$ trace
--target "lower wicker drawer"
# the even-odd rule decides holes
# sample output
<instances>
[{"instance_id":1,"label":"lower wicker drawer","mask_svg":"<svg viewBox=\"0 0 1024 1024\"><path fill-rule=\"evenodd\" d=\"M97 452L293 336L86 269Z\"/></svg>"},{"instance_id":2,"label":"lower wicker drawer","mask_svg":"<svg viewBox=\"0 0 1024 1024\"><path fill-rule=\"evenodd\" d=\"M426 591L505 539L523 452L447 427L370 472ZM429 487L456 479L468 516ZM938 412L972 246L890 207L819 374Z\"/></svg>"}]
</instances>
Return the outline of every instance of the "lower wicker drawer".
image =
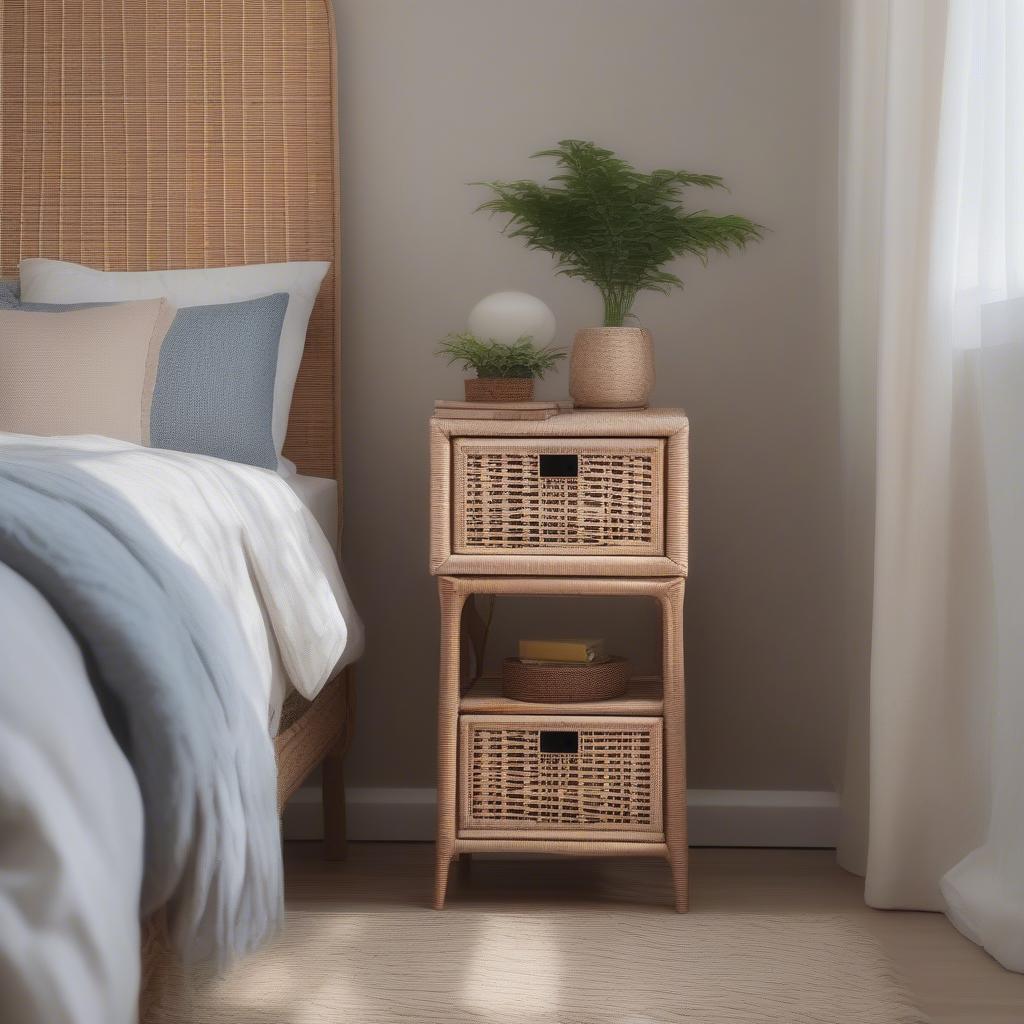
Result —
<instances>
[{"instance_id":1,"label":"lower wicker drawer","mask_svg":"<svg viewBox=\"0 0 1024 1024\"><path fill-rule=\"evenodd\" d=\"M459 756L459 833L482 831L492 836L564 835L568 839L578 833L600 833L602 837L657 841L663 832L662 739L663 723L661 717L463 715L460 719Z\"/></svg>"}]
</instances>

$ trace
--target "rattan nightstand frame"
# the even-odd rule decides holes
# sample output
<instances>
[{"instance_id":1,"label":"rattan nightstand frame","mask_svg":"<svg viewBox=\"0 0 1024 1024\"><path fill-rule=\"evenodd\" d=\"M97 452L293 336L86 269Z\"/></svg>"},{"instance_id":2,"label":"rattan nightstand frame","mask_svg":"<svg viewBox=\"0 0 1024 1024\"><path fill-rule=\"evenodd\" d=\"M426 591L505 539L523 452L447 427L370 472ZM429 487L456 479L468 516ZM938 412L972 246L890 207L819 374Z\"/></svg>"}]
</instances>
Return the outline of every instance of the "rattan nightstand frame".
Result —
<instances>
[{"instance_id":1,"label":"rattan nightstand frame","mask_svg":"<svg viewBox=\"0 0 1024 1024\"><path fill-rule=\"evenodd\" d=\"M452 861L482 852L516 852L587 856L638 856L664 858L671 866L675 907L681 913L688 909L688 848L687 844L683 648L683 603L686 581L688 465L688 422L678 411L647 410L622 412L575 412L540 421L431 420L432 471L432 571L437 574L441 616L438 729L438 817L434 906L444 907ZM539 827L537 820L518 826L514 817L494 829L471 814L465 790L470 769L460 748L460 735L469 736L462 718L489 712L507 716L511 729L540 708L473 693L481 659L482 624L475 606L476 595L567 596L615 596L654 599L660 607L662 626L661 700L651 694L652 682L643 683L643 691L584 710L558 704L542 720L545 728L587 728L581 716L604 715L602 722L613 724L619 715L625 730L644 720L628 716L650 713L662 719L660 758L651 787L660 802L659 814L631 828L627 816L622 825L585 817L581 828L568 823L557 807L555 827ZM463 437L629 438L664 438L665 446L662 481L665 554L658 557L580 554L452 555L452 439ZM467 674L462 642L467 638L474 649L474 675ZM593 729L615 728L599 724L602 719L590 719Z\"/></svg>"}]
</instances>

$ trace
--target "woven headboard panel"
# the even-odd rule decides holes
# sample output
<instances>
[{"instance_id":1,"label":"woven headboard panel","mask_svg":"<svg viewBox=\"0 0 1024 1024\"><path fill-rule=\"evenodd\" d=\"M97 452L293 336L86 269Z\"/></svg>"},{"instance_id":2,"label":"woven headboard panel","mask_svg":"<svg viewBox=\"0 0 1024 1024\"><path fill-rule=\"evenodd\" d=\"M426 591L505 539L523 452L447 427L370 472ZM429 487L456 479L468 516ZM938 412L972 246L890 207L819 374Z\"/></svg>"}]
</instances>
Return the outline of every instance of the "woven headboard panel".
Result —
<instances>
[{"instance_id":1,"label":"woven headboard panel","mask_svg":"<svg viewBox=\"0 0 1024 1024\"><path fill-rule=\"evenodd\" d=\"M338 190L332 14L327 0L1 0L0 15L0 276L14 276L21 257L42 256L67 259L104 269L130 270L220 266L304 259L328 259L336 267ZM339 475L337 278L330 272L315 307L294 400L285 452L305 473L323 476Z\"/></svg>"}]
</instances>

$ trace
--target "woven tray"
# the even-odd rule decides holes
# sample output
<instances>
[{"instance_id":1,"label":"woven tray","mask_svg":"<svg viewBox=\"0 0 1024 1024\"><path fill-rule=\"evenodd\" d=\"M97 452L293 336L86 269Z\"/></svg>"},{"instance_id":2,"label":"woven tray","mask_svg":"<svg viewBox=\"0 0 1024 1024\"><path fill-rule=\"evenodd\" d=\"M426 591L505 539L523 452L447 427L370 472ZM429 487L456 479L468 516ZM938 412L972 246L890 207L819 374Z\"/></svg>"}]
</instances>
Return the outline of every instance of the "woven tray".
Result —
<instances>
[{"instance_id":1,"label":"woven tray","mask_svg":"<svg viewBox=\"0 0 1024 1024\"><path fill-rule=\"evenodd\" d=\"M575 664L557 665L541 665L525 664L517 658L506 658L503 663L502 676L502 690L505 697L510 699L542 703L570 703L610 699L621 696L626 692L629 676L629 663L622 657L613 657L608 662L584 666Z\"/></svg>"}]
</instances>

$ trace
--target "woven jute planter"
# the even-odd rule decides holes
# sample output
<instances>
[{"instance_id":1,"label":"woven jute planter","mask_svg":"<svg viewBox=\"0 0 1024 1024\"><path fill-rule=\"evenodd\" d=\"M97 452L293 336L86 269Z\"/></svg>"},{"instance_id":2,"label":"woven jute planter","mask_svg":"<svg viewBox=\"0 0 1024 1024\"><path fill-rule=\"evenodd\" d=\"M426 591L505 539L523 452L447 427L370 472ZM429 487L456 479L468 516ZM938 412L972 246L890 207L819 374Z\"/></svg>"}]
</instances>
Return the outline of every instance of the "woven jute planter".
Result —
<instances>
[{"instance_id":1,"label":"woven jute planter","mask_svg":"<svg viewBox=\"0 0 1024 1024\"><path fill-rule=\"evenodd\" d=\"M526 402L534 400L534 378L466 378L465 383L465 400L472 402Z\"/></svg>"},{"instance_id":2,"label":"woven jute planter","mask_svg":"<svg viewBox=\"0 0 1024 1024\"><path fill-rule=\"evenodd\" d=\"M575 336L570 359L570 393L577 407L594 408L642 408L647 406L654 383L653 343L649 331L636 327L593 327L579 330Z\"/></svg>"},{"instance_id":3,"label":"woven jute planter","mask_svg":"<svg viewBox=\"0 0 1024 1024\"><path fill-rule=\"evenodd\" d=\"M503 663L502 676L502 692L507 698L538 703L570 703L603 700L624 695L629 679L629 664L624 658L614 657L603 663L587 665L570 664L562 665L545 665L525 664L517 658L506 658Z\"/></svg>"}]
</instances>

